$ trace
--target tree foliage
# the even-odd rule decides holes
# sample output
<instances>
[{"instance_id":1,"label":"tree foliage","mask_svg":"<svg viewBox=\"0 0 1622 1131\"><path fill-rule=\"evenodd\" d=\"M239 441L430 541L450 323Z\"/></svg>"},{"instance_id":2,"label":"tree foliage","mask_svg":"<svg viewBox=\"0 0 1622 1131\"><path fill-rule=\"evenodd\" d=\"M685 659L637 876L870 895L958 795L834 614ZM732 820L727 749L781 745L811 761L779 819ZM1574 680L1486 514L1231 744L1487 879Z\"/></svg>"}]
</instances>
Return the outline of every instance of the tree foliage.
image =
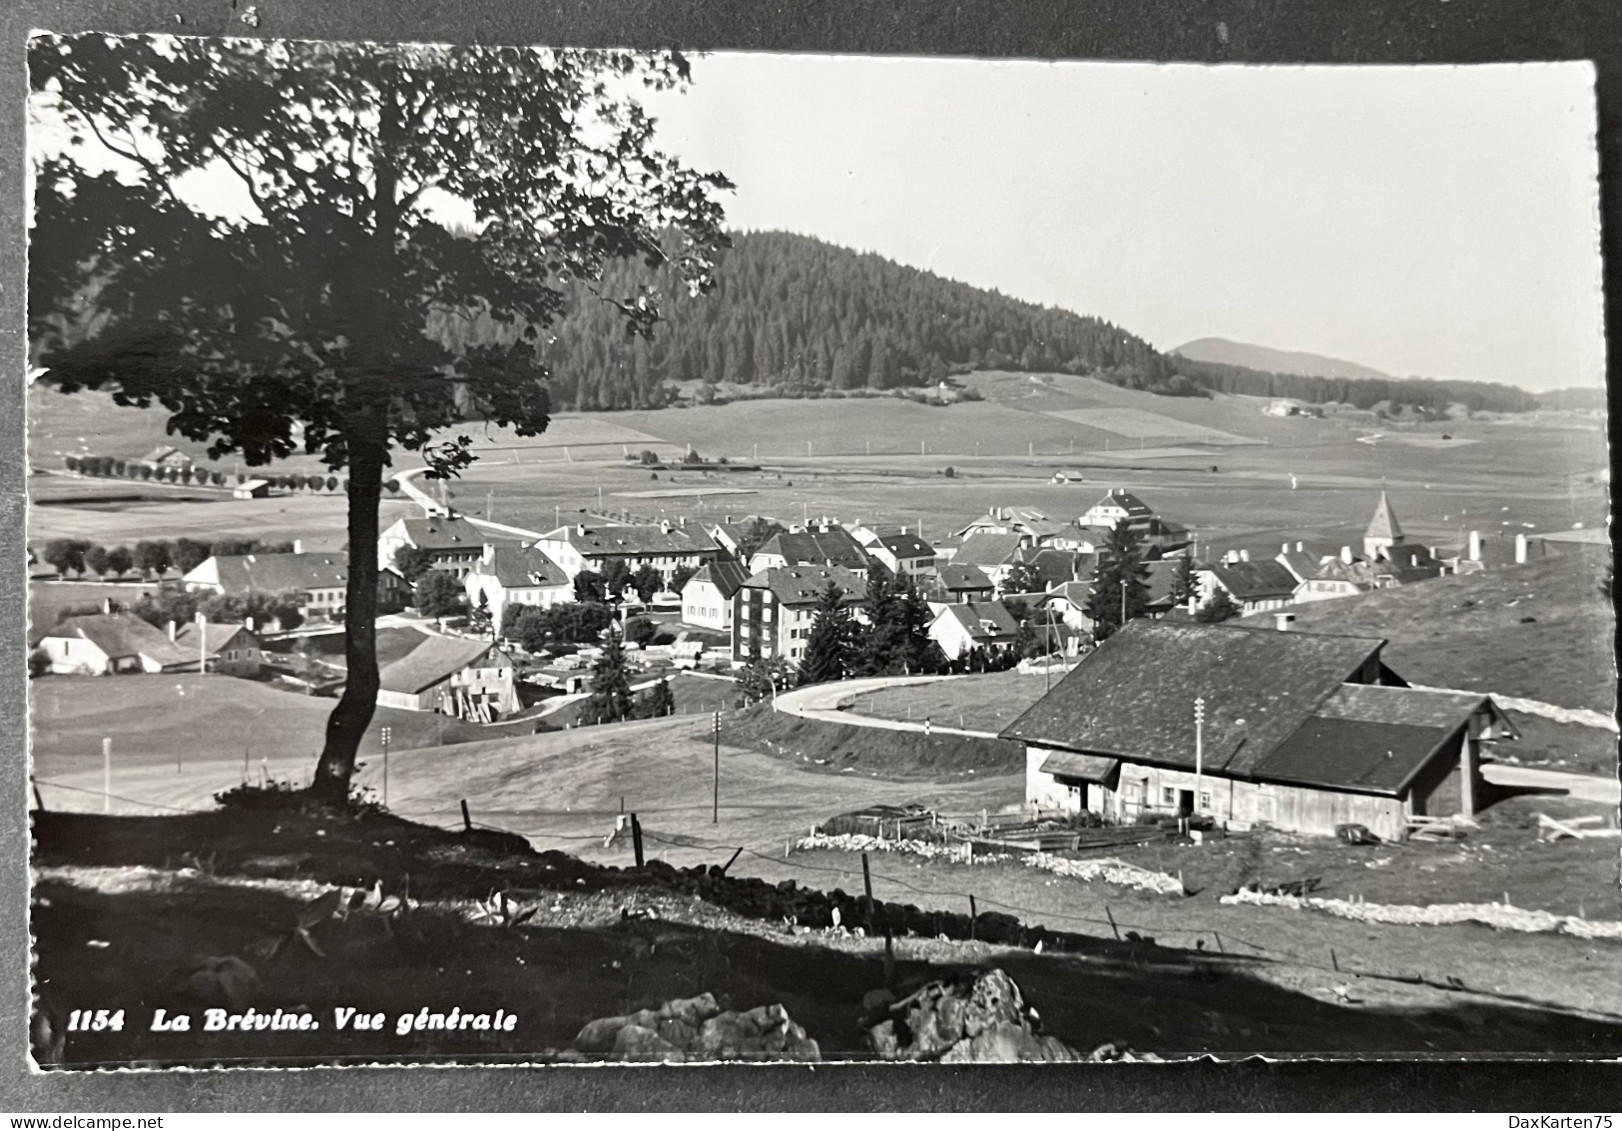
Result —
<instances>
[{"instance_id":1,"label":"tree foliage","mask_svg":"<svg viewBox=\"0 0 1622 1131\"><path fill-rule=\"evenodd\" d=\"M433 567L435 559L433 552L424 548L405 544L396 549L393 556L393 568L407 582L414 585Z\"/></svg>"},{"instance_id":2,"label":"tree foliage","mask_svg":"<svg viewBox=\"0 0 1622 1131\"><path fill-rule=\"evenodd\" d=\"M612 613L607 606L599 602L567 602L546 608L509 604L504 612L501 635L516 641L528 651L539 652L551 645L591 643L612 623Z\"/></svg>"},{"instance_id":3,"label":"tree foliage","mask_svg":"<svg viewBox=\"0 0 1622 1131\"><path fill-rule=\"evenodd\" d=\"M1225 589L1217 587L1210 598L1196 609L1195 618L1199 623L1216 624L1241 616L1242 610Z\"/></svg>"},{"instance_id":4,"label":"tree foliage","mask_svg":"<svg viewBox=\"0 0 1622 1131\"><path fill-rule=\"evenodd\" d=\"M462 583L449 571L433 569L422 575L414 586L414 604L423 615L437 618L450 616L463 610L466 604L466 594Z\"/></svg>"},{"instance_id":5,"label":"tree foliage","mask_svg":"<svg viewBox=\"0 0 1622 1131\"><path fill-rule=\"evenodd\" d=\"M1169 597L1174 606L1186 607L1189 601L1197 597L1199 589L1195 563L1190 552L1185 550L1174 567Z\"/></svg>"},{"instance_id":6,"label":"tree foliage","mask_svg":"<svg viewBox=\"0 0 1622 1131\"><path fill-rule=\"evenodd\" d=\"M786 661L780 657L758 658L738 670L735 680L747 703L752 704L773 696L774 689L785 689L793 684L793 676Z\"/></svg>"},{"instance_id":7,"label":"tree foliage","mask_svg":"<svg viewBox=\"0 0 1622 1131\"><path fill-rule=\"evenodd\" d=\"M1142 615L1148 600L1148 567L1143 563L1140 540L1127 524L1123 523L1113 528L1100 549L1085 610L1093 625L1092 633L1095 641L1101 643L1128 621Z\"/></svg>"},{"instance_id":8,"label":"tree foliage","mask_svg":"<svg viewBox=\"0 0 1622 1131\"><path fill-rule=\"evenodd\" d=\"M715 248L725 242L717 194L731 186L720 175L693 171L655 146L652 121L630 95L639 86L667 91L687 83L688 63L677 53L88 35L34 37L28 55L36 107L121 157L127 175L102 172L70 151L38 160L28 294L33 357L59 389L107 388L118 404L167 409L169 430L256 466L304 450L349 473L346 689L329 722L311 793L342 803L378 692L375 638L377 512L383 474L396 448L420 453L436 477L455 475L471 461L468 438L446 431L469 417L534 436L548 425L547 360L539 343L573 300L588 298L617 335L649 336L664 312L658 289L605 268L627 256L689 295L710 288ZM218 216L188 199L185 178L202 170L233 174L250 203L239 216ZM433 207L448 198L466 206L473 224L460 227ZM452 329L475 322L491 331L473 342Z\"/></svg>"},{"instance_id":9,"label":"tree foliage","mask_svg":"<svg viewBox=\"0 0 1622 1131\"><path fill-rule=\"evenodd\" d=\"M798 684L803 685L833 681L845 678L854 662L857 640L857 627L851 616L845 591L830 580L828 585L819 592L805 649L798 667Z\"/></svg>"},{"instance_id":10,"label":"tree foliage","mask_svg":"<svg viewBox=\"0 0 1622 1131\"><path fill-rule=\"evenodd\" d=\"M592 691L581 707L581 721L593 724L619 722L631 716L634 705L634 698L629 686L625 657L618 633L610 632L602 653L593 666Z\"/></svg>"}]
</instances>

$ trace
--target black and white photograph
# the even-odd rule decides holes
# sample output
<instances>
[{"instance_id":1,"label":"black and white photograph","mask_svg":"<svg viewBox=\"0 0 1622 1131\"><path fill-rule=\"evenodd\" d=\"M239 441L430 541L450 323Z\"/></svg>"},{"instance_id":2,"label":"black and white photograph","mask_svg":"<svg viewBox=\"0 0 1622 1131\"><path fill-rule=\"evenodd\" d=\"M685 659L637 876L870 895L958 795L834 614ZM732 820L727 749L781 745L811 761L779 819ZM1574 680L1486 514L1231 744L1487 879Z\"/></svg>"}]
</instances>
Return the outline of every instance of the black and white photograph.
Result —
<instances>
[{"instance_id":1,"label":"black and white photograph","mask_svg":"<svg viewBox=\"0 0 1622 1131\"><path fill-rule=\"evenodd\" d=\"M1128 1063L1245 1059L1609 1059L1622 1049L1618 740L1595 68L1585 61L1457 66L1236 66L36 31L27 43L27 655L32 1064L41 1072L230 1067L770 1062Z\"/></svg>"}]
</instances>

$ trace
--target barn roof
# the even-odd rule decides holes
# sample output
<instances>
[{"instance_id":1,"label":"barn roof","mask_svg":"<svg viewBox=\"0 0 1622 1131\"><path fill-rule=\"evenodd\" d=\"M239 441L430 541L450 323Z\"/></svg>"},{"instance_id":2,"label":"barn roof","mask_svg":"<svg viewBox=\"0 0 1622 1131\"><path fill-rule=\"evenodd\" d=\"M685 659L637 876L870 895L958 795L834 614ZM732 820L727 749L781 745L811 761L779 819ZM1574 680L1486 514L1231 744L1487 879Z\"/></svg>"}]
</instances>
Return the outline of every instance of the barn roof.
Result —
<instances>
[{"instance_id":1,"label":"barn roof","mask_svg":"<svg viewBox=\"0 0 1622 1131\"><path fill-rule=\"evenodd\" d=\"M1078 751L1188 768L1193 767L1195 739L1194 698L1205 698L1204 757L1208 768L1243 776L1303 724L1318 707L1380 651L1385 641L1378 639L1139 619L1131 622L1085 658L1047 694L1004 730L1001 737Z\"/></svg>"},{"instance_id":2,"label":"barn roof","mask_svg":"<svg viewBox=\"0 0 1622 1131\"><path fill-rule=\"evenodd\" d=\"M178 646L168 638L167 634L140 618L126 614L91 614L66 618L44 634L47 638L82 638L92 643L110 658L145 656L164 666L196 661L196 654Z\"/></svg>"},{"instance_id":3,"label":"barn roof","mask_svg":"<svg viewBox=\"0 0 1622 1131\"><path fill-rule=\"evenodd\" d=\"M385 666L379 674L381 690L407 694L416 694L431 687L470 665L492 649L491 642L428 634L418 646L401 658Z\"/></svg>"},{"instance_id":4,"label":"barn roof","mask_svg":"<svg viewBox=\"0 0 1622 1131\"><path fill-rule=\"evenodd\" d=\"M400 520L410 543L420 549L433 550L461 550L481 548L486 540L485 534L462 516L446 517L407 518Z\"/></svg>"},{"instance_id":5,"label":"barn roof","mask_svg":"<svg viewBox=\"0 0 1622 1131\"><path fill-rule=\"evenodd\" d=\"M243 555L216 555L212 558L219 584L229 594L339 588L346 587L348 574L347 553L259 553Z\"/></svg>"},{"instance_id":6,"label":"barn roof","mask_svg":"<svg viewBox=\"0 0 1622 1131\"><path fill-rule=\"evenodd\" d=\"M1467 716L1460 716L1452 727L1421 726L1387 722L1313 716L1255 767L1254 776L1265 779L1399 797L1410 780L1454 734Z\"/></svg>"},{"instance_id":7,"label":"barn roof","mask_svg":"<svg viewBox=\"0 0 1622 1131\"><path fill-rule=\"evenodd\" d=\"M690 555L715 552L719 548L709 534L700 529L648 524L585 526L567 525L547 537L566 541L585 557L668 555Z\"/></svg>"}]
</instances>

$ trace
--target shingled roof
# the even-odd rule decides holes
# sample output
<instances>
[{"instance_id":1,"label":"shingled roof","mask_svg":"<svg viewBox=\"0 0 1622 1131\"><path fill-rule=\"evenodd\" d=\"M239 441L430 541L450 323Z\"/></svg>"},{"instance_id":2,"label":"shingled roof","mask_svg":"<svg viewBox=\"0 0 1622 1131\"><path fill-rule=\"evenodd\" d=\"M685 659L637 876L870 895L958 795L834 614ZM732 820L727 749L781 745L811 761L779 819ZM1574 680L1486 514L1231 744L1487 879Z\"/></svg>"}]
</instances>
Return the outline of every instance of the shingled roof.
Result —
<instances>
[{"instance_id":1,"label":"shingled roof","mask_svg":"<svg viewBox=\"0 0 1622 1131\"><path fill-rule=\"evenodd\" d=\"M1401 528L1394 515L1386 492L1382 489L1376 509L1366 532L1367 538L1401 541L1404 536Z\"/></svg>"},{"instance_id":2,"label":"shingled roof","mask_svg":"<svg viewBox=\"0 0 1622 1131\"><path fill-rule=\"evenodd\" d=\"M769 589L783 605L810 605L815 603L831 582L845 592L844 605L865 604L866 582L852 571L835 566L791 566L768 568L753 575L744 582L744 587Z\"/></svg>"},{"instance_id":3,"label":"shingled roof","mask_svg":"<svg viewBox=\"0 0 1622 1131\"><path fill-rule=\"evenodd\" d=\"M714 585L723 599L729 600L748 579L747 570L731 558L719 558L704 565L689 579L688 584L699 581L705 581Z\"/></svg>"},{"instance_id":4,"label":"shingled roof","mask_svg":"<svg viewBox=\"0 0 1622 1131\"><path fill-rule=\"evenodd\" d=\"M1120 508L1126 511L1129 520L1152 517L1153 511L1135 495L1121 488L1114 488L1088 510L1095 510L1107 506Z\"/></svg>"},{"instance_id":5,"label":"shingled roof","mask_svg":"<svg viewBox=\"0 0 1622 1131\"><path fill-rule=\"evenodd\" d=\"M1384 640L1140 619L1129 623L1081 661L1061 682L1003 731L1001 737L1060 748L1188 769L1194 761L1194 698L1205 698L1204 759L1209 769L1244 776L1294 732L1348 680L1356 678L1370 660L1377 661Z\"/></svg>"},{"instance_id":6,"label":"shingled roof","mask_svg":"<svg viewBox=\"0 0 1622 1131\"><path fill-rule=\"evenodd\" d=\"M990 591L994 589L994 584L984 571L977 566L953 561L937 566L936 577L937 588L947 592L980 591Z\"/></svg>"},{"instance_id":7,"label":"shingled roof","mask_svg":"<svg viewBox=\"0 0 1622 1131\"><path fill-rule=\"evenodd\" d=\"M829 527L824 529L777 533L761 546L756 554L782 556L787 566L804 565L817 565L838 567L851 570L867 570L871 564L866 552L850 532L842 527Z\"/></svg>"},{"instance_id":8,"label":"shingled roof","mask_svg":"<svg viewBox=\"0 0 1622 1131\"><path fill-rule=\"evenodd\" d=\"M471 665L493 649L491 642L425 634L424 641L406 655L384 667L379 674L381 690L407 694L417 694Z\"/></svg>"},{"instance_id":9,"label":"shingled roof","mask_svg":"<svg viewBox=\"0 0 1622 1131\"><path fill-rule=\"evenodd\" d=\"M1011 641L1019 633L1019 624L1003 603L998 601L986 601L946 605L939 616L950 616L958 622L968 636L978 644L984 644Z\"/></svg>"},{"instance_id":10,"label":"shingled roof","mask_svg":"<svg viewBox=\"0 0 1622 1131\"><path fill-rule=\"evenodd\" d=\"M110 658L143 656L165 667L197 661L196 652L178 647L165 633L144 620L129 614L92 614L65 618L41 637L64 638L82 638L92 643Z\"/></svg>"},{"instance_id":11,"label":"shingled roof","mask_svg":"<svg viewBox=\"0 0 1622 1131\"><path fill-rule=\"evenodd\" d=\"M876 544L883 547L898 559L910 559L922 557L932 557L935 552L933 547L915 534L907 533L880 534L875 540Z\"/></svg>"},{"instance_id":12,"label":"shingled roof","mask_svg":"<svg viewBox=\"0 0 1622 1131\"><path fill-rule=\"evenodd\" d=\"M569 584L569 577L544 552L531 545L497 545L490 550L488 562L482 560L472 568L472 574L491 577L505 589L563 586Z\"/></svg>"},{"instance_id":13,"label":"shingled roof","mask_svg":"<svg viewBox=\"0 0 1622 1131\"><path fill-rule=\"evenodd\" d=\"M348 562L346 553L259 553L243 555L216 555L211 559L219 583L227 594L341 588L347 584ZM204 563L196 572L201 575L208 563Z\"/></svg>"},{"instance_id":14,"label":"shingled roof","mask_svg":"<svg viewBox=\"0 0 1622 1131\"><path fill-rule=\"evenodd\" d=\"M485 534L462 516L446 517L408 518L400 520L410 543L420 549L442 551L476 549L481 548L487 540Z\"/></svg>"},{"instance_id":15,"label":"shingled roof","mask_svg":"<svg viewBox=\"0 0 1622 1131\"><path fill-rule=\"evenodd\" d=\"M676 555L687 556L718 551L719 547L709 534L698 528L644 524L593 526L567 525L547 537L565 540L584 557Z\"/></svg>"},{"instance_id":16,"label":"shingled roof","mask_svg":"<svg viewBox=\"0 0 1622 1131\"><path fill-rule=\"evenodd\" d=\"M990 532L976 532L966 538L952 559L954 564L971 565L994 568L1015 560L1024 540L1020 534L1002 534Z\"/></svg>"},{"instance_id":17,"label":"shingled roof","mask_svg":"<svg viewBox=\"0 0 1622 1131\"><path fill-rule=\"evenodd\" d=\"M1207 567L1221 584L1239 601L1258 600L1292 596L1299 583L1293 574L1283 565L1275 561L1244 561L1229 564L1215 563Z\"/></svg>"}]
</instances>

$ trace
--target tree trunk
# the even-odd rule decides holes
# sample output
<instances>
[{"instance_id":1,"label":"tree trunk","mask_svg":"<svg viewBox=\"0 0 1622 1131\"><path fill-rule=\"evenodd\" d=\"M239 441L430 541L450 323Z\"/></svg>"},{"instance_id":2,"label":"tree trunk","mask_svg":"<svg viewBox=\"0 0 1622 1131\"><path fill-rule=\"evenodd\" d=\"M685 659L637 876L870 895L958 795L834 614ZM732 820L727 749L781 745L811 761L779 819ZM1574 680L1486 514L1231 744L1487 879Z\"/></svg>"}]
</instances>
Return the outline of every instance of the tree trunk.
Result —
<instances>
[{"instance_id":1,"label":"tree trunk","mask_svg":"<svg viewBox=\"0 0 1622 1131\"><path fill-rule=\"evenodd\" d=\"M343 694L327 721L325 741L309 790L311 796L337 804L347 800L359 748L375 712L379 681L376 642L379 512L386 447L380 429L362 426L348 431L349 469L347 534L348 570L345 615L347 677Z\"/></svg>"}]
</instances>

